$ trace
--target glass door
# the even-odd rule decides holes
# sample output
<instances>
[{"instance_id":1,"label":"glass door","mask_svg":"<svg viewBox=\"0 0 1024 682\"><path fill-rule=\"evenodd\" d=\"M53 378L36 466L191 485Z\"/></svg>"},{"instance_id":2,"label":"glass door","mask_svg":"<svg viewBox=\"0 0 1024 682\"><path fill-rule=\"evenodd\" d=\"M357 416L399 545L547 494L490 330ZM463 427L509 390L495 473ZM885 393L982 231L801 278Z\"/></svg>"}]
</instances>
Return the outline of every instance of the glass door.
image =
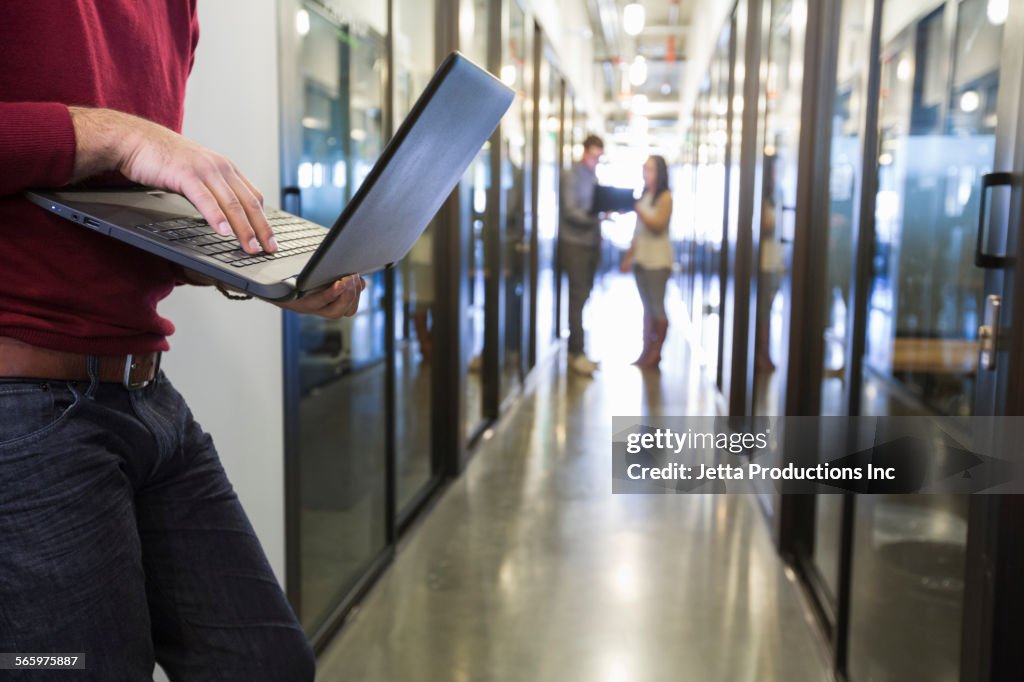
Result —
<instances>
[{"instance_id":1,"label":"glass door","mask_svg":"<svg viewBox=\"0 0 1024 682\"><path fill-rule=\"evenodd\" d=\"M819 229L826 229L828 236L824 286L823 363L820 375L820 402L817 413L824 415L845 415L849 413L850 366L853 288L853 269L863 173L862 168L863 144L861 129L865 114L865 100L870 59L872 0L841 0L838 13L839 35L835 68L835 90L832 96L832 123L829 156L827 215L814 217L815 221L828 221ZM843 523L848 501L841 494L824 494L815 496L813 511L813 533L808 547L799 547L810 564L804 567L811 575L811 584L835 628L840 590L840 572L844 554Z\"/></svg>"},{"instance_id":2,"label":"glass door","mask_svg":"<svg viewBox=\"0 0 1024 682\"><path fill-rule=\"evenodd\" d=\"M434 242L435 224L431 223L407 256L395 268L396 298L395 338L396 413L395 417L396 485L396 511L399 515L417 500L435 477L432 460L433 330L435 314L435 285ZM397 130L433 74L435 63L434 19L435 9L433 0L392 0L393 130Z\"/></svg>"},{"instance_id":3,"label":"glass door","mask_svg":"<svg viewBox=\"0 0 1024 682\"><path fill-rule=\"evenodd\" d=\"M882 15L881 94L879 108L878 185L874 218L874 252L869 287L861 412L870 415L977 415L979 327L985 316L986 294L996 282L973 262L984 178L1002 163L1011 163L1017 119L1000 114L1009 106L1000 83L1020 78L1020 70L1000 74L1004 28L1012 3L976 0L920 2L886 2ZM851 680L898 679L960 680L969 499L964 496L926 496L864 496L857 498L853 553L849 668ZM1002 212L1002 230L992 233L1006 243L1006 212ZM1005 196L997 188L990 190L994 208Z\"/></svg>"},{"instance_id":4,"label":"glass door","mask_svg":"<svg viewBox=\"0 0 1024 682\"><path fill-rule=\"evenodd\" d=\"M498 311L492 306L488 307L489 288L495 286L494 279L487 267L486 254L487 231L493 228L493 210L488 210L491 200L491 141L488 141L471 164L460 184L460 234L468 241L469 285L467 308L462 335L467 352L462 359L467 374L466 393L466 413L464 431L467 441L471 441L480 433L493 416L486 404L485 396L493 391L491 387L497 378L485 357L489 356L487 326L496 324ZM493 4L488 0L459 0L459 43L461 51L479 65L488 65L489 8Z\"/></svg>"},{"instance_id":5,"label":"glass door","mask_svg":"<svg viewBox=\"0 0 1024 682\"><path fill-rule=\"evenodd\" d=\"M555 251L557 239L559 196L559 149L562 143L561 91L562 82L547 53L540 63L540 80L537 84L541 128L537 131L538 139L536 216L537 282L533 317L535 325L536 358L538 362L548 355L556 338L557 319L555 296Z\"/></svg>"},{"instance_id":6,"label":"glass door","mask_svg":"<svg viewBox=\"0 0 1024 682\"><path fill-rule=\"evenodd\" d=\"M784 415L791 311L790 297L793 240L795 235L796 201L807 7L806 0L771 0L771 14L765 80L766 102L762 174L762 197L758 262L758 284L754 347L753 414L761 416Z\"/></svg>"},{"instance_id":7,"label":"glass door","mask_svg":"<svg viewBox=\"0 0 1024 682\"><path fill-rule=\"evenodd\" d=\"M730 19L731 40L726 89L728 119L727 124L725 223L724 228L722 254L723 261L720 300L720 335L718 351L718 386L728 405L732 387L732 370L735 338L738 331L737 298L736 294L737 282L740 197L741 193L741 159L743 136L744 102L743 90L744 86L748 2L744 0L739 0Z\"/></svg>"},{"instance_id":8,"label":"glass door","mask_svg":"<svg viewBox=\"0 0 1024 682\"><path fill-rule=\"evenodd\" d=\"M730 45L732 34L731 23L727 23L719 38L710 67L710 80L705 113L705 134L701 146L706 157L703 169L703 182L697 193L705 207L698 219L703 227L704 237L704 263L701 317L701 345L708 375L717 381L721 324L723 268L722 251L725 231L726 189L726 162L728 147L728 133Z\"/></svg>"},{"instance_id":9,"label":"glass door","mask_svg":"<svg viewBox=\"0 0 1024 682\"><path fill-rule=\"evenodd\" d=\"M387 386L384 275L380 273L370 276L356 316L336 321L290 313L285 313L286 465L288 473L288 584L301 622L309 634L321 630L387 546ZM381 152L384 140L383 119L385 45L380 17L351 15L343 19L316 2L292 2L282 4L282 176L288 193L298 200L284 207L320 224L332 225Z\"/></svg>"},{"instance_id":10,"label":"glass door","mask_svg":"<svg viewBox=\"0 0 1024 682\"><path fill-rule=\"evenodd\" d=\"M500 181L504 219L501 232L501 280L504 312L502 340L500 402L505 401L521 384L525 370L526 335L529 331L526 323L527 283L526 277L532 218L531 197L530 120L527 114L530 97L531 64L528 55L532 54L531 31L523 11L515 0L504 0L503 7L502 53L500 75L504 83L517 91L516 99L500 125L501 136Z\"/></svg>"}]
</instances>

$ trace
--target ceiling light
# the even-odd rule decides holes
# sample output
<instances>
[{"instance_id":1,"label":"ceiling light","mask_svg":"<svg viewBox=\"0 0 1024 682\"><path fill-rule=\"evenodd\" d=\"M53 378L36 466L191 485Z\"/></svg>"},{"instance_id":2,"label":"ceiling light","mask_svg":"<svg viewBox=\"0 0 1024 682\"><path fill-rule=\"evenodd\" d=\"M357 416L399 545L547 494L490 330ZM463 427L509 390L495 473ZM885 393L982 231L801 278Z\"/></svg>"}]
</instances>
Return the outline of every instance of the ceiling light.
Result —
<instances>
[{"instance_id":1,"label":"ceiling light","mask_svg":"<svg viewBox=\"0 0 1024 682\"><path fill-rule=\"evenodd\" d=\"M1004 25L1008 17L1009 6L1009 0L988 0L987 7L987 16L989 21L994 25Z\"/></svg>"},{"instance_id":2,"label":"ceiling light","mask_svg":"<svg viewBox=\"0 0 1024 682\"><path fill-rule=\"evenodd\" d=\"M629 77L630 83L634 86L638 86L642 85L646 82L648 70L645 58L641 56L637 56L632 63L629 69Z\"/></svg>"},{"instance_id":3,"label":"ceiling light","mask_svg":"<svg viewBox=\"0 0 1024 682\"><path fill-rule=\"evenodd\" d=\"M897 79L902 82L909 81L913 75L913 68L909 58L903 57L898 61L897 68Z\"/></svg>"},{"instance_id":4,"label":"ceiling light","mask_svg":"<svg viewBox=\"0 0 1024 682\"><path fill-rule=\"evenodd\" d=\"M644 7L638 3L632 3L625 6L623 13L623 29L629 35L636 36L642 32L645 24L645 14Z\"/></svg>"},{"instance_id":5,"label":"ceiling light","mask_svg":"<svg viewBox=\"0 0 1024 682\"><path fill-rule=\"evenodd\" d=\"M512 87L515 85L517 78L517 70L515 65L511 64L507 64L501 68L501 80L506 86Z\"/></svg>"},{"instance_id":6,"label":"ceiling light","mask_svg":"<svg viewBox=\"0 0 1024 682\"><path fill-rule=\"evenodd\" d=\"M980 105L980 98L978 93L973 90L968 90L961 95L960 102L960 107L963 112L970 113L977 111Z\"/></svg>"},{"instance_id":7,"label":"ceiling light","mask_svg":"<svg viewBox=\"0 0 1024 682\"><path fill-rule=\"evenodd\" d=\"M301 36L305 36L308 35L311 29L311 20L309 12L304 9L300 9L297 13L295 23L297 33Z\"/></svg>"},{"instance_id":8,"label":"ceiling light","mask_svg":"<svg viewBox=\"0 0 1024 682\"><path fill-rule=\"evenodd\" d=\"M667 96L671 94L671 85L668 83L664 83L661 87L660 91L663 96Z\"/></svg>"}]
</instances>

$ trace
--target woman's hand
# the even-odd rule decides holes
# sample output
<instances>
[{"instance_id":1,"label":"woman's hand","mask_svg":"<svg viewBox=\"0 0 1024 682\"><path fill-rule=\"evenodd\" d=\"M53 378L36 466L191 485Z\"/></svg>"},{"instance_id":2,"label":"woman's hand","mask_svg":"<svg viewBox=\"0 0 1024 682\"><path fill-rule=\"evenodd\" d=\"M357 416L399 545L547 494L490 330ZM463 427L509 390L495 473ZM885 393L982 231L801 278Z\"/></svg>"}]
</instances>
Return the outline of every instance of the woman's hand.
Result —
<instances>
[{"instance_id":1,"label":"woman's hand","mask_svg":"<svg viewBox=\"0 0 1024 682\"><path fill-rule=\"evenodd\" d=\"M628 273L632 270L634 258L634 250L631 246L623 255L620 261L619 270L622 273Z\"/></svg>"}]
</instances>

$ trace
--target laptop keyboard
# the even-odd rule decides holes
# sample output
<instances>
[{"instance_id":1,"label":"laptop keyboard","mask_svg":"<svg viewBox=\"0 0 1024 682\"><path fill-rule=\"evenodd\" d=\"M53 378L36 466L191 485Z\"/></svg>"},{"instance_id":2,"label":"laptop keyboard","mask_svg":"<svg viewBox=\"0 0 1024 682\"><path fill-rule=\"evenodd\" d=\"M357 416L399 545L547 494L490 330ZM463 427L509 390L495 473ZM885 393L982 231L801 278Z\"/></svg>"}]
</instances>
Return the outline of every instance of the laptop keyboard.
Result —
<instances>
[{"instance_id":1,"label":"laptop keyboard","mask_svg":"<svg viewBox=\"0 0 1024 682\"><path fill-rule=\"evenodd\" d=\"M137 227L156 237L171 242L235 267L241 268L286 257L312 252L318 248L328 231L320 226L297 217L270 209L265 213L279 247L276 253L249 254L242 250L235 235L222 236L214 231L204 218L182 218L141 225Z\"/></svg>"}]
</instances>

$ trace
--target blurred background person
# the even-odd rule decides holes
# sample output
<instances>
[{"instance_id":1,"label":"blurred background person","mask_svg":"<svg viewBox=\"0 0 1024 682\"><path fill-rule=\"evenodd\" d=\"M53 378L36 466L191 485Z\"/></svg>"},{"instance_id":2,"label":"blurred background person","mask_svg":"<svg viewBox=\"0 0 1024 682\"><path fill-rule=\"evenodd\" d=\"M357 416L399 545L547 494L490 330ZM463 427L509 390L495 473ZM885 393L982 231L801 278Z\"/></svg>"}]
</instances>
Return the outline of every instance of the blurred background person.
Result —
<instances>
[{"instance_id":1,"label":"blurred background person","mask_svg":"<svg viewBox=\"0 0 1024 682\"><path fill-rule=\"evenodd\" d=\"M584 149L581 159L572 167L563 183L559 236L562 267L569 280L568 312L569 316L569 369L578 374L589 376L596 370L598 364L586 357L583 323L583 309L590 295L601 258L601 219L593 210L594 189L597 183L596 168L604 151L603 139L591 134L584 141Z\"/></svg>"},{"instance_id":2,"label":"blurred background person","mask_svg":"<svg viewBox=\"0 0 1024 682\"><path fill-rule=\"evenodd\" d=\"M624 273L633 270L643 307L643 346L641 354L633 364L643 369L655 369L659 367L662 346L667 335L668 323L665 306L665 293L673 262L673 253L669 235L669 227L672 211L672 198L669 186L667 163L663 157L655 155L648 158L643 167L644 189L642 196L635 206L637 217L633 240L623 259L621 268Z\"/></svg>"}]
</instances>

